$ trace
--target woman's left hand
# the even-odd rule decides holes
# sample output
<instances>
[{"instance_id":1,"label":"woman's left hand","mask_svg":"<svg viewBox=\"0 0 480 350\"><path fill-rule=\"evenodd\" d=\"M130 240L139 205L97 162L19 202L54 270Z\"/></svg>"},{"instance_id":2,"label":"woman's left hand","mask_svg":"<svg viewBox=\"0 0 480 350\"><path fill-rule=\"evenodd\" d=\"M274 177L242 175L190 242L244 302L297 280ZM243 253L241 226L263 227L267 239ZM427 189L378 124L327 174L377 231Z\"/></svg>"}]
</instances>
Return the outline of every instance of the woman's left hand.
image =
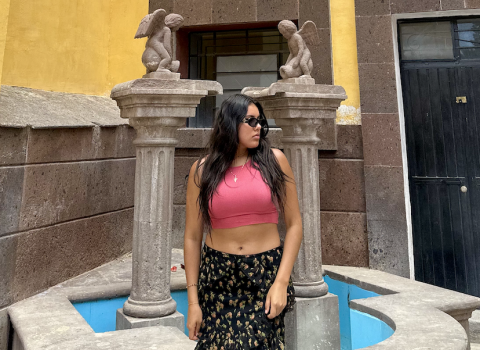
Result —
<instances>
[{"instance_id":1,"label":"woman's left hand","mask_svg":"<svg viewBox=\"0 0 480 350\"><path fill-rule=\"evenodd\" d=\"M277 281L275 281L269 290L267 295L265 307L265 313L268 314L267 318L272 319L279 315L285 307L287 303L287 285Z\"/></svg>"}]
</instances>

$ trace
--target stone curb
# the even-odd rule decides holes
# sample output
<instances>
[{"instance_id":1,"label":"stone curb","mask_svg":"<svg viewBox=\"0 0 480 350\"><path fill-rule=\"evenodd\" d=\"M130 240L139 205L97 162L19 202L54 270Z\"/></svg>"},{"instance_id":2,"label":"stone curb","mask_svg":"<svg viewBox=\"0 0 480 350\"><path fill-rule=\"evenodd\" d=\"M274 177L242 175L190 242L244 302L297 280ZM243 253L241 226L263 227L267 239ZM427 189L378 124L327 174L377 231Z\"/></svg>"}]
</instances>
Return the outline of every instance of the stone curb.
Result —
<instances>
[{"instance_id":1,"label":"stone curb","mask_svg":"<svg viewBox=\"0 0 480 350\"><path fill-rule=\"evenodd\" d=\"M480 307L480 299L472 296L448 290L379 271L362 268L358 268L323 265L324 273L333 279L358 286L363 289L380 294L380 296L366 299L359 299L350 301L350 307L380 319L389 325L395 331L393 335L379 344L373 345L367 348L372 350L383 349L431 349L460 350L469 349L468 330L468 320L476 308Z\"/></svg>"}]
</instances>

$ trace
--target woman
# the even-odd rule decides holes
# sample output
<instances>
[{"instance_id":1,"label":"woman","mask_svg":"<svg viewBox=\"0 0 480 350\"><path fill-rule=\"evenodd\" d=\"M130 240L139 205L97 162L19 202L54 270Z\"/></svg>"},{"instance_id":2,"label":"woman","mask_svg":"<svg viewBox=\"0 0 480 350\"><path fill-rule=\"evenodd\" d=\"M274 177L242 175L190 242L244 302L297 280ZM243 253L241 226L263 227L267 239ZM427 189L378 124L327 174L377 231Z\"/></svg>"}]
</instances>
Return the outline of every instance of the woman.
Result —
<instances>
[{"instance_id":1,"label":"woman","mask_svg":"<svg viewBox=\"0 0 480 350\"><path fill-rule=\"evenodd\" d=\"M208 148L208 155L194 163L190 170L187 188L186 221L184 244L185 265L189 306L187 327L190 339L198 340L196 350L203 349L284 349L284 317L286 312L292 309L294 302L294 291L290 276L302 239L302 225L293 173L285 156L280 150L270 148L267 138L268 125L260 104L250 97L238 94L230 97L223 102L215 120ZM283 214L287 229L285 241L282 248L277 227L279 210ZM204 229L208 232L203 249L201 247Z\"/></svg>"}]
</instances>

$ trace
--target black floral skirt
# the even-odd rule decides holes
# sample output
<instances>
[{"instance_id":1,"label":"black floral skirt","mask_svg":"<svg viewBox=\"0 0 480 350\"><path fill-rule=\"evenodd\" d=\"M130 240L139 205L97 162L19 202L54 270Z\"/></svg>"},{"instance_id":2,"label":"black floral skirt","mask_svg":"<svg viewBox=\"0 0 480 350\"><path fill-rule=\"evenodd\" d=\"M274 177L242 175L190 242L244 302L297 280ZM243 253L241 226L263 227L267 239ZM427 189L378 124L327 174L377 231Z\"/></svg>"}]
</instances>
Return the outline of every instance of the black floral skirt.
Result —
<instances>
[{"instance_id":1,"label":"black floral skirt","mask_svg":"<svg viewBox=\"0 0 480 350\"><path fill-rule=\"evenodd\" d=\"M204 245L201 256L198 291L199 301L203 316L198 342L195 350L244 350L248 349L269 350L275 350L284 349L284 338L285 332L284 319L285 313L293 309L295 301L293 284L290 278L287 290L287 305L281 313L273 319L268 319L265 313L265 303L268 291L275 279L282 257L283 247L278 247L258 254L246 255L235 255L221 252Z\"/></svg>"}]
</instances>

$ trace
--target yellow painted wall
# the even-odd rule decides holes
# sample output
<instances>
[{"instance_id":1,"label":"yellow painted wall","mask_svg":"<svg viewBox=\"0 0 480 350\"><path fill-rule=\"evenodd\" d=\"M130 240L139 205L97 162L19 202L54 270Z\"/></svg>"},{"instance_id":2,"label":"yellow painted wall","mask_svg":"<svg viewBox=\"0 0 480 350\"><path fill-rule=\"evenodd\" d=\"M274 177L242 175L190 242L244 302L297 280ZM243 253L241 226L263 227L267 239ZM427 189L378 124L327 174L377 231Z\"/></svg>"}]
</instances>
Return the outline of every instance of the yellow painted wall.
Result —
<instances>
[{"instance_id":1,"label":"yellow painted wall","mask_svg":"<svg viewBox=\"0 0 480 350\"><path fill-rule=\"evenodd\" d=\"M148 0L43 0L39 2L24 0L11 1L3 68L2 85L22 86L37 89L95 95L107 95L115 84L141 77L145 71L141 60L145 39L133 39L140 21L148 12Z\"/></svg>"},{"instance_id":2,"label":"yellow painted wall","mask_svg":"<svg viewBox=\"0 0 480 350\"><path fill-rule=\"evenodd\" d=\"M8 19L10 3L10 0L0 0L0 83L2 79L2 72L4 57L4 52L6 40L7 33Z\"/></svg>"},{"instance_id":3,"label":"yellow painted wall","mask_svg":"<svg viewBox=\"0 0 480 350\"><path fill-rule=\"evenodd\" d=\"M355 17L355 0L330 0L331 39L332 43L332 54L334 81L335 85L340 85L344 87L348 96L348 100L344 101L337 112L337 123L342 124L361 124L360 109L360 98L358 68Z\"/></svg>"}]
</instances>

